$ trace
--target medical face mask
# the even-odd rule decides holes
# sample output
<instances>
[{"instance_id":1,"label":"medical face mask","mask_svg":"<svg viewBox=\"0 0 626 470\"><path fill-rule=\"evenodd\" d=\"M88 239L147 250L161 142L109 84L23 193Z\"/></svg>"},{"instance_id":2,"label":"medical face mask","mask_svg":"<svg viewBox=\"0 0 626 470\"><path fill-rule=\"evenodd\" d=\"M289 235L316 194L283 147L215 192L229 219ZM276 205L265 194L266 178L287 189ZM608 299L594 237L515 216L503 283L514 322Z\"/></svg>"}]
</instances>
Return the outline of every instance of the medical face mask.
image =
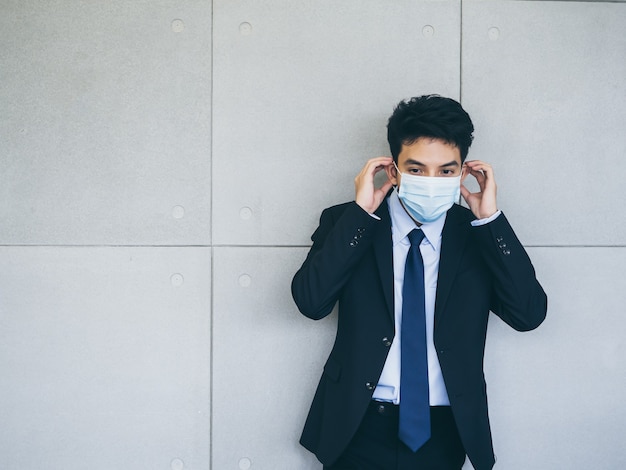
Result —
<instances>
[{"instance_id":1,"label":"medical face mask","mask_svg":"<svg viewBox=\"0 0 626 470\"><path fill-rule=\"evenodd\" d=\"M460 193L461 175L454 177L430 177L413 175L405 173L401 173L401 183L398 189L398 195L405 208L414 219L421 223L427 223L435 221L445 213L454 203L459 201ZM400 172L396 165L396 171Z\"/></svg>"}]
</instances>

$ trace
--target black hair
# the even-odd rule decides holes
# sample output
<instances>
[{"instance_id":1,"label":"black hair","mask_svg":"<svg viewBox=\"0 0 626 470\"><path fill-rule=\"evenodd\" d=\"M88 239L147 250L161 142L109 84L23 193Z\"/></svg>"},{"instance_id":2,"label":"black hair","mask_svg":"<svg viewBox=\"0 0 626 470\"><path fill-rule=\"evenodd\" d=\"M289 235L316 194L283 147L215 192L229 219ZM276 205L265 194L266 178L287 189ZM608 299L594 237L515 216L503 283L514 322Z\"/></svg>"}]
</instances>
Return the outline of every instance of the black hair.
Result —
<instances>
[{"instance_id":1,"label":"black hair","mask_svg":"<svg viewBox=\"0 0 626 470\"><path fill-rule=\"evenodd\" d=\"M437 95L425 95L401 101L395 108L388 122L388 140L392 156L396 164L403 145L410 145L422 137L431 138L443 141L458 148L460 152L461 162L464 162L473 139L474 127L468 114L457 101Z\"/></svg>"}]
</instances>

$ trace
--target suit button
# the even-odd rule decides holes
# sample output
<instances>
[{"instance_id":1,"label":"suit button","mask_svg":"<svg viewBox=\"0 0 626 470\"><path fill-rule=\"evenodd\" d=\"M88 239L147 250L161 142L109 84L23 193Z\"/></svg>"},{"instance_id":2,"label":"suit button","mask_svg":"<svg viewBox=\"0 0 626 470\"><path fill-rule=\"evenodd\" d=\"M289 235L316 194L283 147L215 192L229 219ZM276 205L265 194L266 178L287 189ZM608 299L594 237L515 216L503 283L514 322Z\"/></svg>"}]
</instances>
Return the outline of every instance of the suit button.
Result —
<instances>
[{"instance_id":1,"label":"suit button","mask_svg":"<svg viewBox=\"0 0 626 470\"><path fill-rule=\"evenodd\" d=\"M359 227L358 229L357 227L357 232L360 234L364 233L366 229L361 227Z\"/></svg>"},{"instance_id":2,"label":"suit button","mask_svg":"<svg viewBox=\"0 0 626 470\"><path fill-rule=\"evenodd\" d=\"M503 241L503 237L502 236L498 236L497 238L496 236L496 241L499 243Z\"/></svg>"},{"instance_id":3,"label":"suit button","mask_svg":"<svg viewBox=\"0 0 626 470\"><path fill-rule=\"evenodd\" d=\"M382 339L384 346L389 347L393 344L392 343L387 336Z\"/></svg>"},{"instance_id":4,"label":"suit button","mask_svg":"<svg viewBox=\"0 0 626 470\"><path fill-rule=\"evenodd\" d=\"M507 244L506 246L506 243L503 243L499 245L499 248L502 249L506 248Z\"/></svg>"},{"instance_id":5,"label":"suit button","mask_svg":"<svg viewBox=\"0 0 626 470\"><path fill-rule=\"evenodd\" d=\"M350 241L349 245L352 247L353 247L357 246L359 242L357 242L359 241L354 239Z\"/></svg>"},{"instance_id":6,"label":"suit button","mask_svg":"<svg viewBox=\"0 0 626 470\"><path fill-rule=\"evenodd\" d=\"M373 383L367 382L365 385L368 391L369 390L374 390L375 386L375 385L371 384Z\"/></svg>"},{"instance_id":7,"label":"suit button","mask_svg":"<svg viewBox=\"0 0 626 470\"><path fill-rule=\"evenodd\" d=\"M509 255L511 254L511 251L507 249L505 250L503 250L503 254L508 256Z\"/></svg>"}]
</instances>

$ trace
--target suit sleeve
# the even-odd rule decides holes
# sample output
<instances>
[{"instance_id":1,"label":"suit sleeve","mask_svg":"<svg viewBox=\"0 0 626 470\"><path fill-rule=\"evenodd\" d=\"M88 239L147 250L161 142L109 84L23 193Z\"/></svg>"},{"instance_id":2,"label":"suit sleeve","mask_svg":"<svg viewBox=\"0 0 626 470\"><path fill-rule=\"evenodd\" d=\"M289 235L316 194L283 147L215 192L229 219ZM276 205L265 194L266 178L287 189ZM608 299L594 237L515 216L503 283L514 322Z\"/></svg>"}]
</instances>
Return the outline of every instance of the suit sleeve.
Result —
<instances>
[{"instance_id":1,"label":"suit sleeve","mask_svg":"<svg viewBox=\"0 0 626 470\"><path fill-rule=\"evenodd\" d=\"M302 266L293 277L291 288L293 298L299 310L306 316L313 319L322 319L331 312L343 287L350 277L353 270L363 255L371 245L374 232L380 221L371 216L354 202L341 206L337 206L324 210L320 218L320 225L311 237L313 244Z\"/></svg>"},{"instance_id":2,"label":"suit sleeve","mask_svg":"<svg viewBox=\"0 0 626 470\"><path fill-rule=\"evenodd\" d=\"M483 253L483 257L491 273L493 281L493 294L491 310L510 326L519 331L526 331L531 330L539 326L545 318L547 309L547 297L543 289L537 280L534 268L524 248L518 239L505 216L501 215L488 224L472 228Z\"/></svg>"}]
</instances>

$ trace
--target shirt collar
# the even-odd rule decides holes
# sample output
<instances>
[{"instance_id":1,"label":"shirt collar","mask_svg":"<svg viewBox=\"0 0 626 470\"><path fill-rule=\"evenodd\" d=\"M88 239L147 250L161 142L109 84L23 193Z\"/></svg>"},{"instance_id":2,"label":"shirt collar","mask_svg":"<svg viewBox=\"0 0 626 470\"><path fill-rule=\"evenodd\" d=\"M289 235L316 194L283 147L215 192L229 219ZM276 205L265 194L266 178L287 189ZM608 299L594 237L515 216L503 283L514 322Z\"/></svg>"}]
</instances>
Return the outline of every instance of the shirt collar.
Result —
<instances>
[{"instance_id":1,"label":"shirt collar","mask_svg":"<svg viewBox=\"0 0 626 470\"><path fill-rule=\"evenodd\" d=\"M392 242L394 246L401 242L406 244L410 243L407 236L413 229L417 228L415 221L410 217L402 205L397 194L397 189L395 189L388 198L389 211L392 225ZM428 243L432 247L434 251L439 251L441 246L441 235L446 218L446 213L433 222L423 224L419 227L423 232Z\"/></svg>"}]
</instances>

